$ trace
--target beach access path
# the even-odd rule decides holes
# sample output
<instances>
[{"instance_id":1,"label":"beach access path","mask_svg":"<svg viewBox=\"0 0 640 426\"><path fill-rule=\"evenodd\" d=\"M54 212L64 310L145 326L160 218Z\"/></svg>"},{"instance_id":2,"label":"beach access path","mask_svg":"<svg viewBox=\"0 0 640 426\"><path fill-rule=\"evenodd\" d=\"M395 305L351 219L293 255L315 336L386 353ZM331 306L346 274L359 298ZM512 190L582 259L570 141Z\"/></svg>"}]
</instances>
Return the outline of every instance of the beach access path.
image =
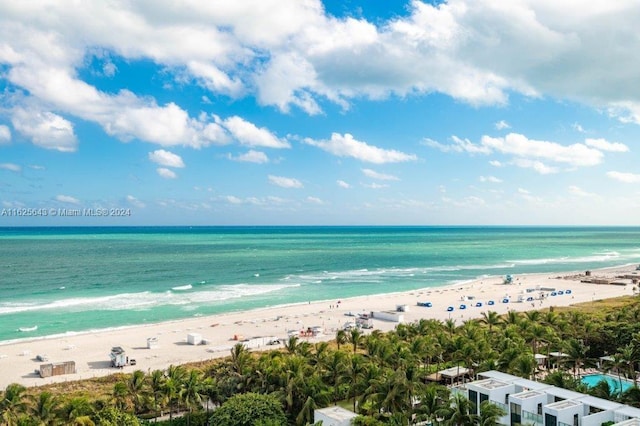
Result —
<instances>
[{"instance_id":1,"label":"beach access path","mask_svg":"<svg viewBox=\"0 0 640 426\"><path fill-rule=\"evenodd\" d=\"M265 350L278 347L264 343L272 337L286 341L290 332L295 334L312 327L321 327L325 333L314 337L300 337L312 342L335 339L336 331L355 319L347 314L396 311L398 306L408 308L402 314L405 322L413 322L422 318L443 320L452 319L458 324L470 319L481 317L482 312L494 311L502 315L510 310L523 311L573 304L634 294L636 285L594 284L581 282L585 275L583 271L547 274L513 275L511 284L504 284L504 277L488 277L465 283L396 293L291 305L145 325L52 338L26 340L0 345L0 389L5 389L9 383L18 383L30 387L90 378L139 369L146 372L181 364L228 356L232 347L240 340L259 336L269 338L253 340L263 342L257 350ZM43 378L36 373L42 363L74 361L77 373ZM622 275L639 274L634 265L592 271L591 276L609 280ZM111 367L109 355L112 347L123 347L130 360L135 358L136 366L128 365L121 369ZM374 328L385 332L394 329L397 323L374 319ZM188 334L200 336L207 344L192 345L188 343ZM157 345L150 350L147 346L147 338L156 338ZM48 362L41 362L35 357L46 354ZM430 307L418 306L418 302L431 303ZM531 296L534 300L526 301Z\"/></svg>"}]
</instances>

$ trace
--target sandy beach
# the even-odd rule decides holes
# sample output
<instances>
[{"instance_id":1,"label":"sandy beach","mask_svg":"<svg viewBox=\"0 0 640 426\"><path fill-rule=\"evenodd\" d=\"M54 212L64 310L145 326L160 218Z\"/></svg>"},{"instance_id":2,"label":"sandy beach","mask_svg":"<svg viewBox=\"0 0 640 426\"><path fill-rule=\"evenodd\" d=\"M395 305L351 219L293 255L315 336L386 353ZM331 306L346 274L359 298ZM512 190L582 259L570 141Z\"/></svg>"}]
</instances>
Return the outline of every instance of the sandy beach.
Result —
<instances>
[{"instance_id":1,"label":"sandy beach","mask_svg":"<svg viewBox=\"0 0 640 426\"><path fill-rule=\"evenodd\" d=\"M634 294L632 279L615 279L624 275L640 277L635 265L592 271L590 278L584 275L584 271L547 274L513 275L511 284L504 284L504 276L483 278L468 283L404 292L276 307L222 315L197 317L185 320L108 330L53 338L21 341L0 346L0 390L15 382L30 387L53 383L97 377L124 371L164 369L171 364L180 364L227 356L232 346L241 340L260 336L269 338L253 340L260 343L259 350L278 347L265 344L271 337L286 340L290 332L297 334L312 327L321 327L325 333L315 336L301 336L311 342L335 339L336 331L356 319L348 314L394 311L401 305L407 308L401 314L405 323L425 318L444 320L453 319L459 324L490 310L503 314L510 310L521 311L559 306ZM75 361L76 373L42 378L36 372L42 364ZM109 355L112 347L122 346L130 360L134 359L137 363L120 369L111 367ZM373 329L385 331L392 330L398 323L376 319L374 314ZM188 334L201 336L206 344L193 345L188 343ZM619 282L619 284L598 284L580 282L585 278ZM157 338L157 347L148 349L147 338ZM46 355L49 361L43 362L37 359L37 355ZM430 307L418 306L418 302L430 302Z\"/></svg>"}]
</instances>

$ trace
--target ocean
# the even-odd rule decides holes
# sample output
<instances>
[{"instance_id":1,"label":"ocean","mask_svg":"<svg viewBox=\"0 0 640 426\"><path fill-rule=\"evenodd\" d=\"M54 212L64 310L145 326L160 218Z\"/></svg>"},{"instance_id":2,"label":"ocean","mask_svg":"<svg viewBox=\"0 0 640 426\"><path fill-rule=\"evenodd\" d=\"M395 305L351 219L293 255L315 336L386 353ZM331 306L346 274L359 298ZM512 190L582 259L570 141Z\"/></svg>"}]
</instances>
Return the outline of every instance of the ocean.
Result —
<instances>
[{"instance_id":1,"label":"ocean","mask_svg":"<svg viewBox=\"0 0 640 426\"><path fill-rule=\"evenodd\" d=\"M0 343L20 339L75 333L280 305L322 300L334 302L346 297L394 292L447 285L491 275L521 274L544 272L580 271L640 262L640 228L634 227L77 227L54 228L0 228Z\"/></svg>"}]
</instances>

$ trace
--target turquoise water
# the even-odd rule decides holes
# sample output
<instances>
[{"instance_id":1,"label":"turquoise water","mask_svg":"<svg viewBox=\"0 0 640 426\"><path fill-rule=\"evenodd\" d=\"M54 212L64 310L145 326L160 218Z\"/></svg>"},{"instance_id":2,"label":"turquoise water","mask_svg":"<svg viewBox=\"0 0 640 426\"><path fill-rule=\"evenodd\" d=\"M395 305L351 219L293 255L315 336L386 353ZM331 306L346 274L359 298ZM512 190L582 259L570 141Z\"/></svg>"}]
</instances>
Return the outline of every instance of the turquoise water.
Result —
<instances>
[{"instance_id":1,"label":"turquoise water","mask_svg":"<svg viewBox=\"0 0 640 426\"><path fill-rule=\"evenodd\" d=\"M0 228L0 341L138 324L315 300L334 300L351 296L394 292L445 285L491 275L584 270L640 262L640 228L374 227L155 227L89 228ZM19 332L19 328L30 329L37 326L36 330Z\"/></svg>"},{"instance_id":2,"label":"turquoise water","mask_svg":"<svg viewBox=\"0 0 640 426\"><path fill-rule=\"evenodd\" d=\"M593 387L597 385L600 381L605 380L608 384L610 389L615 393L619 393L620 389L620 386L622 386L622 392L624 392L633 386L633 382L631 382L623 378L622 379L622 385L620 385L620 380L616 377L604 374L592 374L581 377L581 381L589 387Z\"/></svg>"}]
</instances>

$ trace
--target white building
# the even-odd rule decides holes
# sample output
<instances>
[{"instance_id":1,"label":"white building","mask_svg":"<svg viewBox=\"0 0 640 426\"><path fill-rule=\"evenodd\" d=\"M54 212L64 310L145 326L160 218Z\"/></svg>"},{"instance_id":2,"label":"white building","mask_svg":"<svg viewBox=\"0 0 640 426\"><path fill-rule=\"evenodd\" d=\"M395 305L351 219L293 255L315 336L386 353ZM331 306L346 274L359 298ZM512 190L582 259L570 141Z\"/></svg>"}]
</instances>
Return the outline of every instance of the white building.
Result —
<instances>
[{"instance_id":1,"label":"white building","mask_svg":"<svg viewBox=\"0 0 640 426\"><path fill-rule=\"evenodd\" d=\"M466 383L464 389L470 401L478 408L481 402L487 400L503 408L507 414L499 420L501 424L512 426L518 424L538 426L599 426L607 422L614 422L614 426L630 426L640 425L640 409L603 399L510 375L494 370L478 374L478 380Z\"/></svg>"},{"instance_id":2,"label":"white building","mask_svg":"<svg viewBox=\"0 0 640 426\"><path fill-rule=\"evenodd\" d=\"M351 426L353 419L358 416L353 412L338 406L332 406L321 409L314 410L314 423L322 421L322 426Z\"/></svg>"}]
</instances>

